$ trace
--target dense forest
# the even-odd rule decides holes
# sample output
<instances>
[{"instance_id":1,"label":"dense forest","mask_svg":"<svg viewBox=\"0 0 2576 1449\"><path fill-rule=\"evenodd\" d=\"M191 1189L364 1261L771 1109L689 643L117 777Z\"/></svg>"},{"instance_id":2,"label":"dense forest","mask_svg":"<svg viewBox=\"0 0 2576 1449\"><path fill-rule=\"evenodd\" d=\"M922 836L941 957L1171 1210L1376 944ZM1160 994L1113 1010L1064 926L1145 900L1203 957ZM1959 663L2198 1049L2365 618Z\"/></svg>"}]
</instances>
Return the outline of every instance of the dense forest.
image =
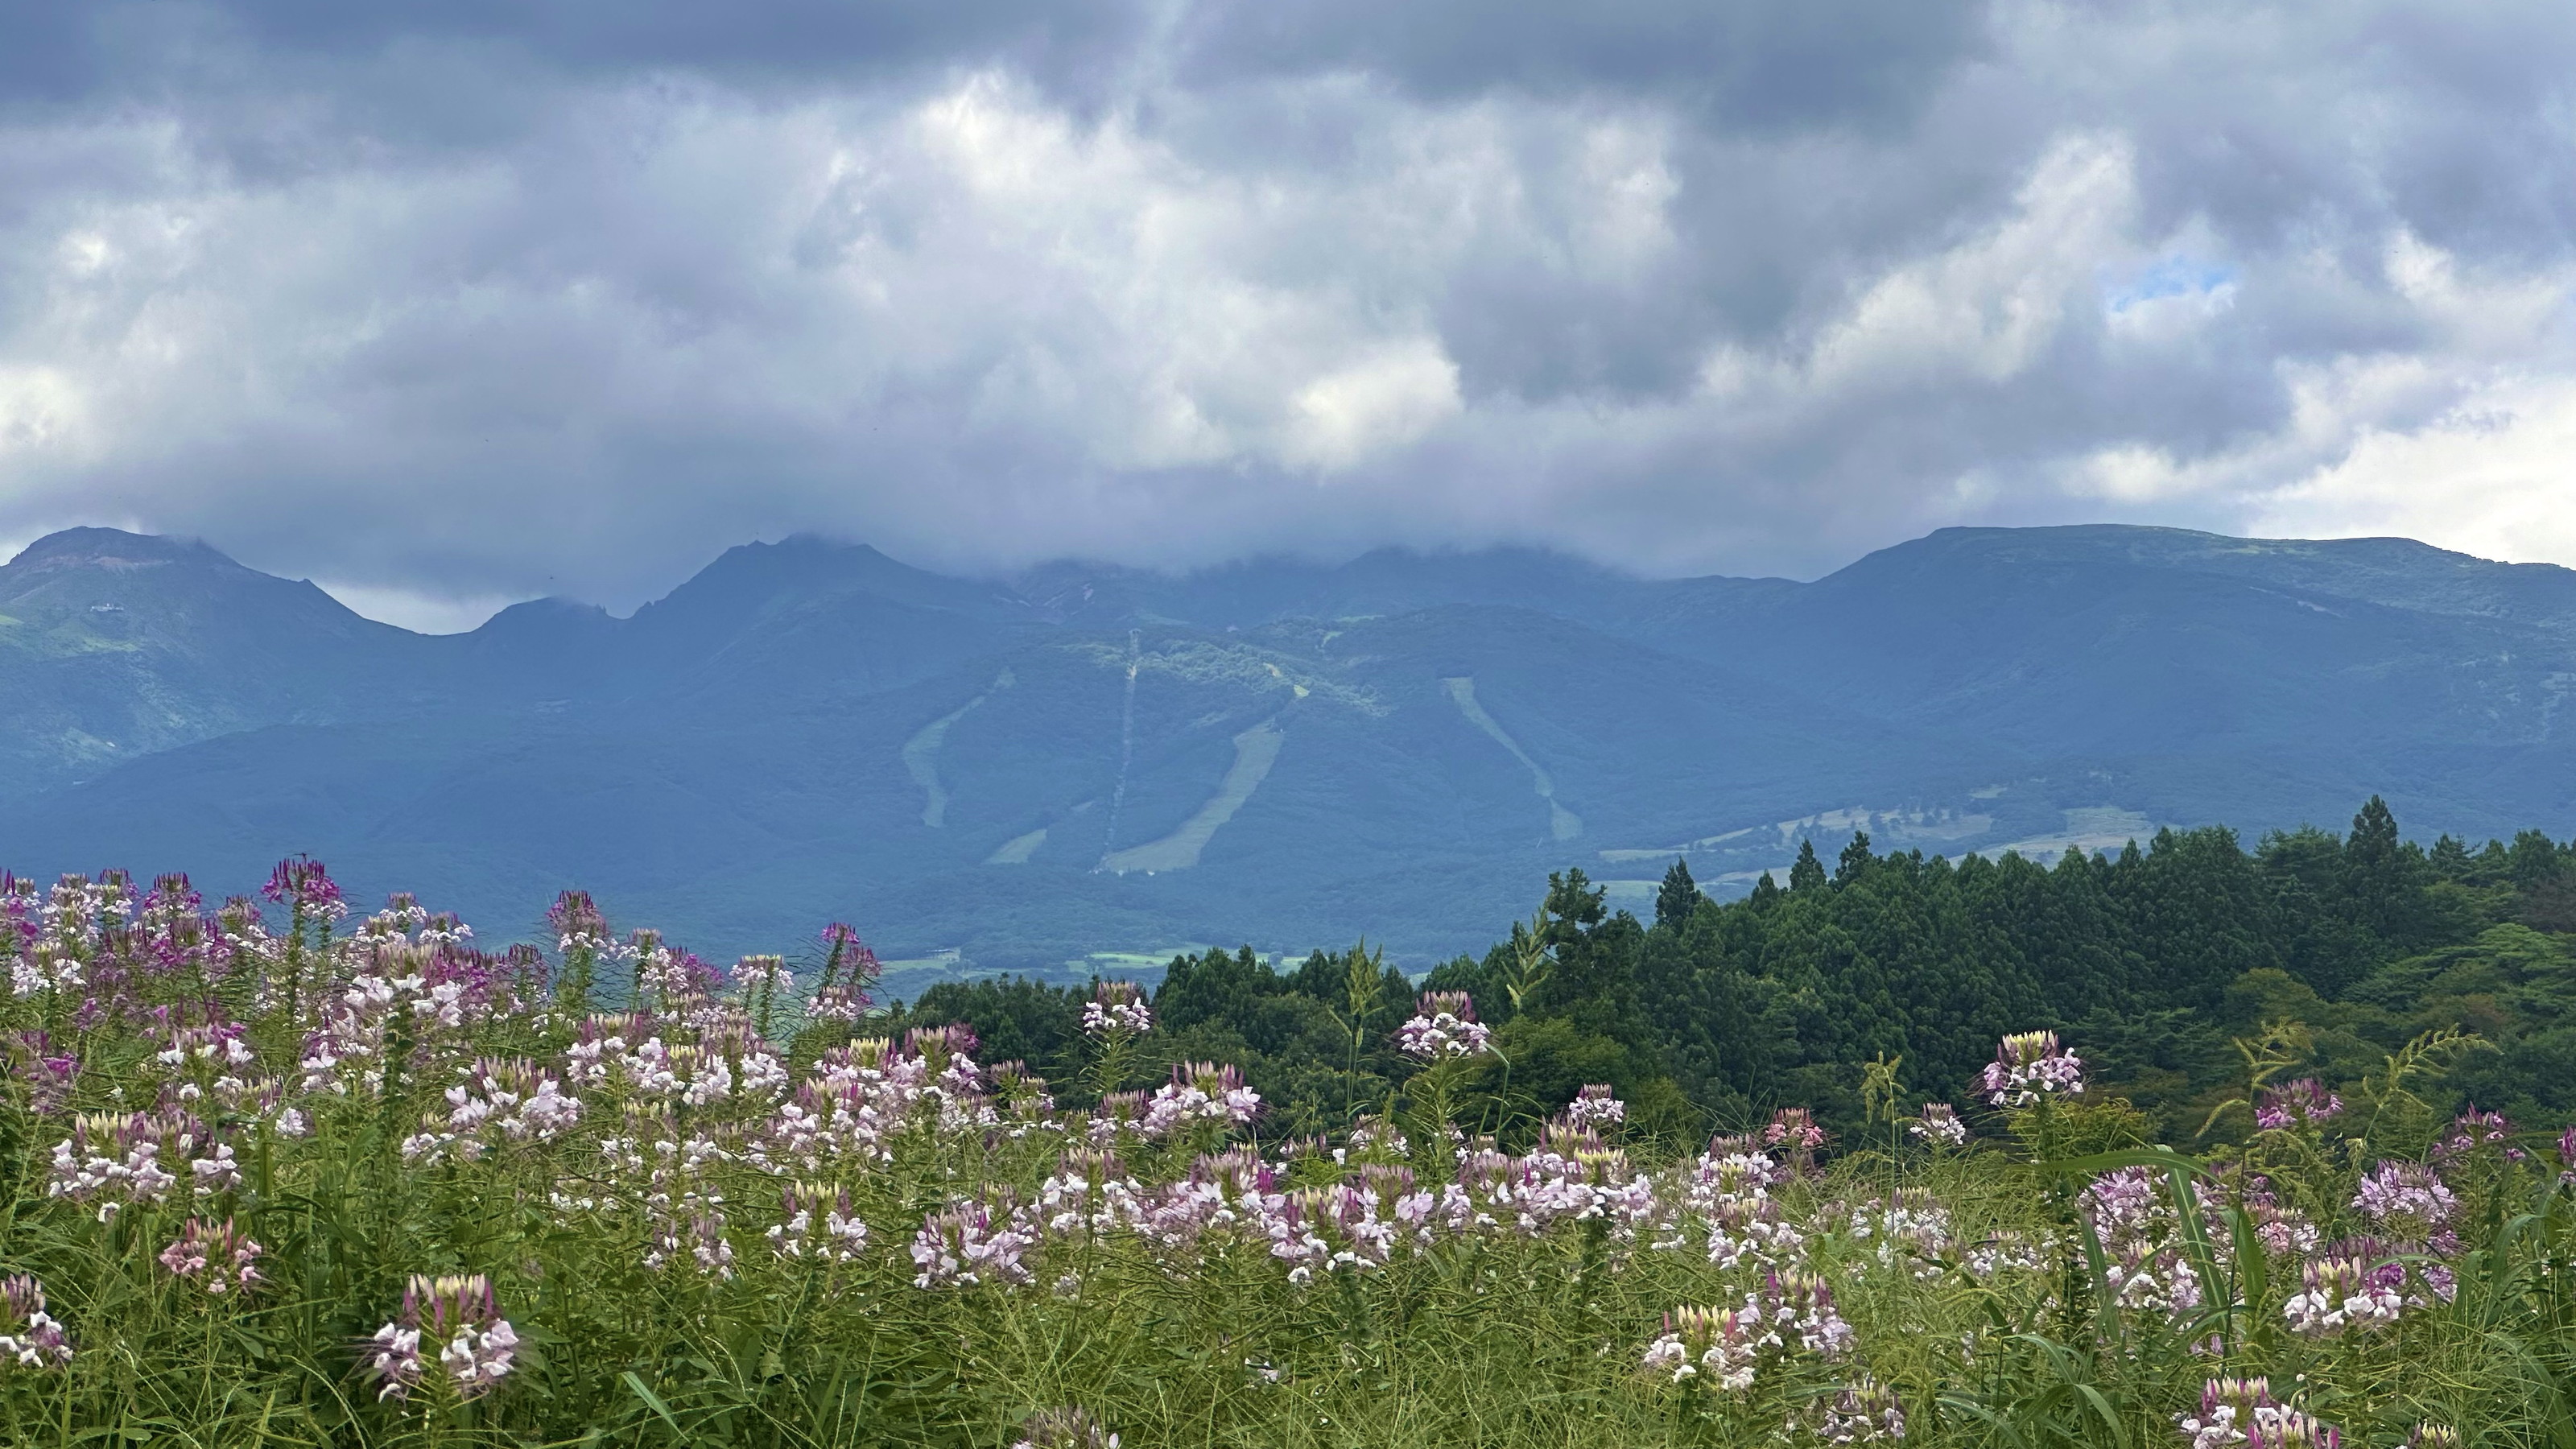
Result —
<instances>
[{"instance_id":1,"label":"dense forest","mask_svg":"<svg viewBox=\"0 0 2576 1449\"><path fill-rule=\"evenodd\" d=\"M1421 989L1468 991L1500 1050L1472 1085L1472 1108L1504 1134L1531 1128L1590 1081L1615 1084L1637 1127L1680 1140L1766 1121L1777 1107L1800 1104L1846 1135L1864 1120L1863 1083L1892 1069L1908 1101L1961 1099L2003 1032L2053 1027L2085 1058L2100 1096L2124 1098L2144 1115L2138 1130L2177 1145L2241 1136L2251 1125L2223 1106L2245 1095L2250 1072L2354 1084L2427 1032L2474 1038L2443 1053L2440 1085L2456 1102L2554 1122L2576 1105L2576 851L2535 829L2476 848L2445 835L2429 848L2403 839L2389 809L2374 797L2342 836L2319 828L2267 835L2249 852L2226 827L2164 832L2113 855L2070 851L2049 868L2013 854L1959 861L1875 852L1863 834L1829 868L1807 845L1785 884L1765 877L1747 898L1722 905L1702 895L1677 859L1647 921L1612 911L1579 869L1557 874L1538 912L1480 958L1462 957L1413 982L1364 945L1280 972L1247 951L1176 957L1153 996L1160 1046L1173 1060L1235 1061L1271 1106L1266 1133L1303 1134L1340 1126L1399 1092L1404 1070L1388 1038ZM1070 1061L1087 992L1016 980L942 984L895 1010L895 1026L968 1022L992 1059L1018 1057L1040 1071Z\"/></svg>"}]
</instances>

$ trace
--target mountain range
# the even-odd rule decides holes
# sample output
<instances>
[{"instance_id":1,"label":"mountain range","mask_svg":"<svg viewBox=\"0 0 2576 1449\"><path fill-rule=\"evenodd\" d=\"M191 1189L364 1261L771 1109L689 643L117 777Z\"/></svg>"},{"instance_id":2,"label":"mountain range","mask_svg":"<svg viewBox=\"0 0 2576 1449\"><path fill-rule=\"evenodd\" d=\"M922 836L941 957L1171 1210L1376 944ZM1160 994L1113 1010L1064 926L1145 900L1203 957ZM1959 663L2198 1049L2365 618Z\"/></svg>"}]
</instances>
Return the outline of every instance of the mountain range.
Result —
<instances>
[{"instance_id":1,"label":"mountain range","mask_svg":"<svg viewBox=\"0 0 2576 1449\"><path fill-rule=\"evenodd\" d=\"M625 924L660 924L709 955L792 948L829 917L847 919L913 971L1045 970L1211 942L1297 952L1366 935L1416 962L1483 945L1535 902L1549 870L1578 865L1636 904L1677 854L1716 895L1865 829L1878 847L1946 854L2116 849L2165 825L2338 823L2376 792L2417 836L2563 826L2576 810L2576 571L2484 561L2404 540L2272 541L2127 526L1947 530L1873 554L1823 579L1639 579L1548 552L1373 553L1337 566L1264 559L1181 576L1067 561L992 580L939 576L861 546L803 537L736 548L628 619L563 599L514 605L471 633L426 637L359 617L316 586L251 571L203 543L84 527L44 537L0 569L0 860L22 872L187 869L211 892L248 889L279 856L310 851L361 894L405 887L505 938L526 931L559 887L588 887Z\"/></svg>"}]
</instances>

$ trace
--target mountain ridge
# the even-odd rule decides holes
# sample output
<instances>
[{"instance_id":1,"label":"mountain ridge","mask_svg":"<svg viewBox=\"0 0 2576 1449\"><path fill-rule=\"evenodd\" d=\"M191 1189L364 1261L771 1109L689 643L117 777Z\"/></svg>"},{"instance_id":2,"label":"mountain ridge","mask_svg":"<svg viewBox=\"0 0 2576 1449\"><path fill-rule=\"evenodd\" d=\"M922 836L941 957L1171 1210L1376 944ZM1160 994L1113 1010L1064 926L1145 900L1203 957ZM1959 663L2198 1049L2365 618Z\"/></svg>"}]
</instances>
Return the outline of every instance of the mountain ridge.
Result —
<instances>
[{"instance_id":1,"label":"mountain ridge","mask_svg":"<svg viewBox=\"0 0 2576 1449\"><path fill-rule=\"evenodd\" d=\"M1872 553L1820 579L1644 578L1538 550L1374 551L1332 566L1262 558L1176 575L1068 560L988 579L954 578L811 535L736 547L624 620L570 599L517 603L467 634L424 636L359 618L316 588L248 570L206 544L90 529L39 539L0 571L0 861L26 869L183 868L228 889L296 849L323 855L360 887L412 885L512 927L562 885L581 884L721 949L776 948L810 911L864 921L898 954L954 950L971 965L1059 966L1086 951L1250 941L1279 950L1379 936L1415 958L1475 946L1523 908L1549 870L1578 864L1635 902L1675 849L1724 891L1865 828L1883 845L1949 855L2227 820L2253 830L2344 817L2364 794L2384 792L2418 830L2505 831L2576 809L2563 702L2576 682L2576 571L2491 563L2404 540L2246 540L2182 530L2081 524L2053 529L1947 529Z\"/></svg>"}]
</instances>

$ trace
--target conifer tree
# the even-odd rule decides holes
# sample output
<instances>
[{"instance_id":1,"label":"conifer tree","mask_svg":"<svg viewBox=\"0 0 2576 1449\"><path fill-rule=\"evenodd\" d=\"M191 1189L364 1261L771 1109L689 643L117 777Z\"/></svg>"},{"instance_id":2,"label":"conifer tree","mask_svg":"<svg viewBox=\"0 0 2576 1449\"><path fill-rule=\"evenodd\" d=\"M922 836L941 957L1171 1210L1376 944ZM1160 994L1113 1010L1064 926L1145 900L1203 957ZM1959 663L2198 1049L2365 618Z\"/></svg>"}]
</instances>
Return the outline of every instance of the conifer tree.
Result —
<instances>
[{"instance_id":1,"label":"conifer tree","mask_svg":"<svg viewBox=\"0 0 2576 1449\"><path fill-rule=\"evenodd\" d=\"M2447 881L2463 880L2473 868L2473 861L2464 843L2456 837L2444 832L2437 840L2427 858L2438 878Z\"/></svg>"},{"instance_id":2,"label":"conifer tree","mask_svg":"<svg viewBox=\"0 0 2576 1449\"><path fill-rule=\"evenodd\" d=\"M2535 887L2566 868L2565 857L2560 849L2545 832L2537 829L2526 829L2516 834L2508 853L2512 878L2516 886L2525 889Z\"/></svg>"},{"instance_id":3,"label":"conifer tree","mask_svg":"<svg viewBox=\"0 0 2576 1449\"><path fill-rule=\"evenodd\" d=\"M1856 831L1852 839L1840 854L1833 881L1836 886L1846 885L1859 878L1875 860L1871 850L1871 839L1865 831Z\"/></svg>"},{"instance_id":4,"label":"conifer tree","mask_svg":"<svg viewBox=\"0 0 2576 1449\"><path fill-rule=\"evenodd\" d=\"M1801 839L1799 853L1790 871L1789 887L1792 892L1803 892L1826 885L1826 873L1814 849L1812 840Z\"/></svg>"},{"instance_id":5,"label":"conifer tree","mask_svg":"<svg viewBox=\"0 0 2576 1449\"><path fill-rule=\"evenodd\" d=\"M1655 901L1655 926L1664 929L1678 929L1685 925L1703 897L1682 857L1678 856L1664 877Z\"/></svg>"},{"instance_id":6,"label":"conifer tree","mask_svg":"<svg viewBox=\"0 0 2576 1449\"><path fill-rule=\"evenodd\" d=\"M1757 911L1766 910L1777 903L1784 892L1767 869L1754 884L1749 899L1752 908Z\"/></svg>"},{"instance_id":7,"label":"conifer tree","mask_svg":"<svg viewBox=\"0 0 2576 1449\"><path fill-rule=\"evenodd\" d=\"M2374 795L2354 817L2351 831L2343 843L2339 883L2352 920L2391 944L2412 940L2417 908L2416 861L2404 847L2393 815L2381 797Z\"/></svg>"}]
</instances>

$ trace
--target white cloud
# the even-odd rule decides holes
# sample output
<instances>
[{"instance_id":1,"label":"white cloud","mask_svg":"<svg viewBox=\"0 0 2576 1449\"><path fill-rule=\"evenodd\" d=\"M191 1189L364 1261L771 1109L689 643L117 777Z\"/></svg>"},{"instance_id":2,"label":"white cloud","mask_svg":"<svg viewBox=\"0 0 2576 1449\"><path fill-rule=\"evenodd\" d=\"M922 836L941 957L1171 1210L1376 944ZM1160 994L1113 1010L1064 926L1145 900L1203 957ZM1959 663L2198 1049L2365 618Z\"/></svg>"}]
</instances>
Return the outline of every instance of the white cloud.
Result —
<instances>
[{"instance_id":1,"label":"white cloud","mask_svg":"<svg viewBox=\"0 0 2576 1449\"><path fill-rule=\"evenodd\" d=\"M2252 522L2266 532L2315 537L2403 535L2489 558L2520 562L2576 563L2576 378L2563 376L2503 378L2475 390L2431 422L2413 429L2364 428L2339 459L2266 499Z\"/></svg>"},{"instance_id":2,"label":"white cloud","mask_svg":"<svg viewBox=\"0 0 2576 1449\"><path fill-rule=\"evenodd\" d=\"M2116 138L2071 135L2052 144L2016 195L2013 213L1985 233L1875 279L1849 315L1827 332L1814 361L1819 383L1841 385L1866 374L1915 379L1947 372L1994 383L2006 381L2028 368L2057 333L2071 297L2088 282L2101 258L2120 249L2136 207L2130 150Z\"/></svg>"},{"instance_id":3,"label":"white cloud","mask_svg":"<svg viewBox=\"0 0 2576 1449\"><path fill-rule=\"evenodd\" d=\"M1395 342L1373 355L1309 383L1293 396L1299 419L1281 452L1285 462L1328 469L1346 468L1373 455L1416 440L1460 411L1456 367L1446 358L1436 338L1416 337Z\"/></svg>"},{"instance_id":4,"label":"white cloud","mask_svg":"<svg viewBox=\"0 0 2576 1449\"><path fill-rule=\"evenodd\" d=\"M2415 347L2278 363L2276 371L2290 404L2278 426L2221 449L2188 456L2141 440L2106 445L2082 458L2065 476L2070 492L2122 504L2212 500L2234 510L2236 525L2258 533L2311 537L2403 535L2495 559L2576 563L2576 375L2576 355L2562 338L2576 291L2576 271L2562 266L2468 277L2456 256L2401 230L2379 252Z\"/></svg>"},{"instance_id":5,"label":"white cloud","mask_svg":"<svg viewBox=\"0 0 2576 1449\"><path fill-rule=\"evenodd\" d=\"M1605 68L1591 80L1428 84L1382 49L1322 47L1313 62L1191 69L1167 25L1115 32L1086 82L984 52L769 85L680 64L505 65L470 47L409 53L474 101L398 115L380 58L252 50L117 101L10 112L0 131L0 534L88 518L205 535L260 567L333 577L387 615L561 591L632 604L730 541L816 527L943 565L1005 565L1062 552L1191 563L1255 549L1542 539L1662 570L1811 571L1935 524L2125 517L2243 528L2403 528L2496 551L2567 550L2576 503L2545 466L2576 366L2576 265L2562 208L2576 181L2566 114L2543 103L2576 57L2576 29L2556 10L2273 4L2228 16L2015 2L1994 7L1983 48L1936 54L1902 99L1791 122L1654 77L1634 81L1554 29L1532 41Z\"/></svg>"},{"instance_id":6,"label":"white cloud","mask_svg":"<svg viewBox=\"0 0 2576 1449\"><path fill-rule=\"evenodd\" d=\"M42 366L0 367L0 460L18 456L54 457L70 461L94 448L96 441L88 425L88 399L76 380L59 367Z\"/></svg>"}]
</instances>

